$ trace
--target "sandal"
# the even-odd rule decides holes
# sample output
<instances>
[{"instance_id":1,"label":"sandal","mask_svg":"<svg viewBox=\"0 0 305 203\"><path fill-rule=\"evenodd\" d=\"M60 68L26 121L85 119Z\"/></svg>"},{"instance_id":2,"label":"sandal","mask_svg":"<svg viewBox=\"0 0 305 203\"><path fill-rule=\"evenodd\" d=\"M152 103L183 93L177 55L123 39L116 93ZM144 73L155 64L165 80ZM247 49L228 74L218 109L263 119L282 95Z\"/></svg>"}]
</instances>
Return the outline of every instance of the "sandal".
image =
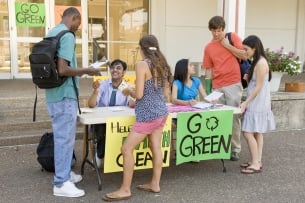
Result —
<instances>
[{"instance_id":1,"label":"sandal","mask_svg":"<svg viewBox=\"0 0 305 203\"><path fill-rule=\"evenodd\" d=\"M252 164L250 162L246 162L241 164L240 165L241 168L246 168Z\"/></svg>"},{"instance_id":2,"label":"sandal","mask_svg":"<svg viewBox=\"0 0 305 203\"><path fill-rule=\"evenodd\" d=\"M260 173L261 171L261 169L247 168L245 168L241 170L241 173L246 174L251 174Z\"/></svg>"},{"instance_id":3,"label":"sandal","mask_svg":"<svg viewBox=\"0 0 305 203\"><path fill-rule=\"evenodd\" d=\"M131 196L132 195L128 196L121 197L119 196L115 196L113 197L106 194L106 195L102 197L102 200L110 202L119 201L124 200L128 200Z\"/></svg>"},{"instance_id":4,"label":"sandal","mask_svg":"<svg viewBox=\"0 0 305 203\"><path fill-rule=\"evenodd\" d=\"M240 166L242 168L246 168L250 166L252 164L249 162L244 162L246 163L241 163ZM260 166L260 169L262 169L262 166Z\"/></svg>"},{"instance_id":5,"label":"sandal","mask_svg":"<svg viewBox=\"0 0 305 203\"><path fill-rule=\"evenodd\" d=\"M154 193L158 193L161 191L156 191L152 189L147 185L138 185L136 188L140 190Z\"/></svg>"}]
</instances>

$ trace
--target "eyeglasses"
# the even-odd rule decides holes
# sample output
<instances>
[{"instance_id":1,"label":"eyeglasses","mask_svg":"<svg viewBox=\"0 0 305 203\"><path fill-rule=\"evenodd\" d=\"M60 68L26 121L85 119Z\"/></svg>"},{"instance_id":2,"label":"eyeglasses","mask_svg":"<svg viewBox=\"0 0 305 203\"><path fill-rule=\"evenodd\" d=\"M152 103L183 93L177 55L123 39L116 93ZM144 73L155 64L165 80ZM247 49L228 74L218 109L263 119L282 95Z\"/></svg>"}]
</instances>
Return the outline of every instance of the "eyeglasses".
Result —
<instances>
[{"instance_id":1,"label":"eyeglasses","mask_svg":"<svg viewBox=\"0 0 305 203\"><path fill-rule=\"evenodd\" d=\"M123 67L120 65L113 65L115 66L110 66L110 70L116 70L114 69L119 70L123 70Z\"/></svg>"}]
</instances>

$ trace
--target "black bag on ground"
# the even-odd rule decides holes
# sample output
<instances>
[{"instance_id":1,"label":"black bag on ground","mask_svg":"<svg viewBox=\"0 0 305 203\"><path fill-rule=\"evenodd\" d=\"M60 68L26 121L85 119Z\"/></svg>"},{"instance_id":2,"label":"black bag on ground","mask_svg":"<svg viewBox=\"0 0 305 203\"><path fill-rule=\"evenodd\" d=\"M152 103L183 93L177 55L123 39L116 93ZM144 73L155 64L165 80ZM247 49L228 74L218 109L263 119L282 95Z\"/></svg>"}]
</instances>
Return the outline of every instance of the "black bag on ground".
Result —
<instances>
[{"instance_id":1,"label":"black bag on ground","mask_svg":"<svg viewBox=\"0 0 305 203\"><path fill-rule=\"evenodd\" d=\"M42 166L42 170L45 170L49 172L53 172L55 171L54 162L54 146L53 133L51 132L46 132L41 138L36 150L37 156L37 160L40 164ZM75 152L73 151L72 161L72 165L75 163L76 159Z\"/></svg>"},{"instance_id":2,"label":"black bag on ground","mask_svg":"<svg viewBox=\"0 0 305 203\"><path fill-rule=\"evenodd\" d=\"M57 51L60 45L59 41L62 36L68 32L72 33L74 35L73 31L67 30L63 30L57 35L53 37L46 37L42 40L34 45L31 53L29 56L30 66L32 77L33 83L37 85L40 88L45 89L57 87L63 84L68 77L61 77L58 75L57 64Z\"/></svg>"},{"instance_id":3,"label":"black bag on ground","mask_svg":"<svg viewBox=\"0 0 305 203\"><path fill-rule=\"evenodd\" d=\"M241 77L241 81L243 88L247 88L248 84L249 83L245 80L243 78L246 73L247 75L250 69L251 65L251 64L250 60L246 59L248 60L241 60L237 58L238 62L240 66ZM231 38L231 32L228 33L227 32L225 36L228 36L228 39L231 45L234 46L234 44Z\"/></svg>"}]
</instances>

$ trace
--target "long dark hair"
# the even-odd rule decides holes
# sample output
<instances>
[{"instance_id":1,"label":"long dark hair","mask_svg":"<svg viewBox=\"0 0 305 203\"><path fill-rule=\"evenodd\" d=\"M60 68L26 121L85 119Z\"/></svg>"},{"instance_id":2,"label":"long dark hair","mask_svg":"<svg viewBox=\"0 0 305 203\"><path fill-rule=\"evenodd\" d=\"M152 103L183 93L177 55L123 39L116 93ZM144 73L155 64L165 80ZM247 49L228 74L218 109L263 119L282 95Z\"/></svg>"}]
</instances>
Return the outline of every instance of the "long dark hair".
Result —
<instances>
[{"instance_id":1,"label":"long dark hair","mask_svg":"<svg viewBox=\"0 0 305 203\"><path fill-rule=\"evenodd\" d=\"M162 85L166 84L165 82L169 82L169 84L171 83L172 79L172 75L170 67L165 57L160 50L159 45L157 38L153 35L145 35L140 39L139 44L142 51L145 57L151 61L152 65L154 68L152 72L152 76L155 82L156 80L158 84L161 83ZM167 81L164 81L164 79L167 79Z\"/></svg>"},{"instance_id":2,"label":"long dark hair","mask_svg":"<svg viewBox=\"0 0 305 203\"><path fill-rule=\"evenodd\" d=\"M261 41L258 36L253 35L251 35L249 36L243 40L243 44L248 46L253 49L255 49L254 56L253 54L253 59L251 63L251 67L249 71L249 76L248 80L249 82L252 78L254 70L254 68L256 65L261 56L265 58L267 61L267 59L262 42ZM272 77L272 74L270 68L269 69L269 76L268 81L270 81Z\"/></svg>"},{"instance_id":3,"label":"long dark hair","mask_svg":"<svg viewBox=\"0 0 305 203\"><path fill-rule=\"evenodd\" d=\"M174 79L175 80L179 80L182 84L182 90L184 90L184 84L187 80L188 74L188 67L189 59L182 59L178 61L175 66Z\"/></svg>"}]
</instances>

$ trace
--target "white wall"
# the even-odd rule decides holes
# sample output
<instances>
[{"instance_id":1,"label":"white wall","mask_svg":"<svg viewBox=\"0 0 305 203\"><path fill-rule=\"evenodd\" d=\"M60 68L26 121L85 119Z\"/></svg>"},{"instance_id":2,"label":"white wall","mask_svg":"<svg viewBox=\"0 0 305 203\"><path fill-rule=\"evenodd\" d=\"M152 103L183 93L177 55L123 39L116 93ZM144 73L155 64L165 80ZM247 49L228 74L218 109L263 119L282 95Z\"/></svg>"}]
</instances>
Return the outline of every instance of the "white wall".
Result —
<instances>
[{"instance_id":1,"label":"white wall","mask_svg":"<svg viewBox=\"0 0 305 203\"><path fill-rule=\"evenodd\" d=\"M267 0L269 1L261 0L247 0L246 21L246 36L250 34L254 34L259 36L263 43L265 48L278 49L283 46L285 51L294 51L299 56L301 61L303 62L305 58L305 30L304 26L305 22L305 5L304 0Z\"/></svg>"},{"instance_id":2,"label":"white wall","mask_svg":"<svg viewBox=\"0 0 305 203\"><path fill-rule=\"evenodd\" d=\"M165 36L166 39L165 44L165 50L168 61L173 69L175 64L179 59L184 58L190 58L191 61L200 62L202 61L202 57L203 49L204 45L211 39L211 35L208 29L208 21L212 15L216 15L217 11L217 1L205 0L191 0L185 1L169 0L165 0L166 3L165 8L166 6L165 15L166 13Z\"/></svg>"},{"instance_id":3,"label":"white wall","mask_svg":"<svg viewBox=\"0 0 305 203\"><path fill-rule=\"evenodd\" d=\"M258 35L261 39L266 49L268 47L273 49L277 49L284 45L285 50L294 50L295 47L297 18L297 0L268 0L270 1L262 0L247 0L246 21L246 36L252 34Z\"/></svg>"},{"instance_id":4,"label":"white wall","mask_svg":"<svg viewBox=\"0 0 305 203\"><path fill-rule=\"evenodd\" d=\"M295 48L296 53L298 53L300 57L303 62L303 72L305 72L305 21L305 1L303 0L299 0L298 3L297 8L298 6L298 17L296 38L296 50Z\"/></svg>"},{"instance_id":5,"label":"white wall","mask_svg":"<svg viewBox=\"0 0 305 203\"><path fill-rule=\"evenodd\" d=\"M211 35L208 29L208 20L213 16L218 14L222 5L222 1L210 0L154 0L150 2L152 7L151 16L151 29L152 33L157 35L160 43L161 48L173 69L177 60L184 58L189 58L193 61L198 62L202 61L203 46L211 40ZM288 51L295 51L300 57L303 62L305 58L305 0L246 0L245 32L245 36L252 34L258 35L263 42L265 48L277 49L283 46Z\"/></svg>"}]
</instances>

